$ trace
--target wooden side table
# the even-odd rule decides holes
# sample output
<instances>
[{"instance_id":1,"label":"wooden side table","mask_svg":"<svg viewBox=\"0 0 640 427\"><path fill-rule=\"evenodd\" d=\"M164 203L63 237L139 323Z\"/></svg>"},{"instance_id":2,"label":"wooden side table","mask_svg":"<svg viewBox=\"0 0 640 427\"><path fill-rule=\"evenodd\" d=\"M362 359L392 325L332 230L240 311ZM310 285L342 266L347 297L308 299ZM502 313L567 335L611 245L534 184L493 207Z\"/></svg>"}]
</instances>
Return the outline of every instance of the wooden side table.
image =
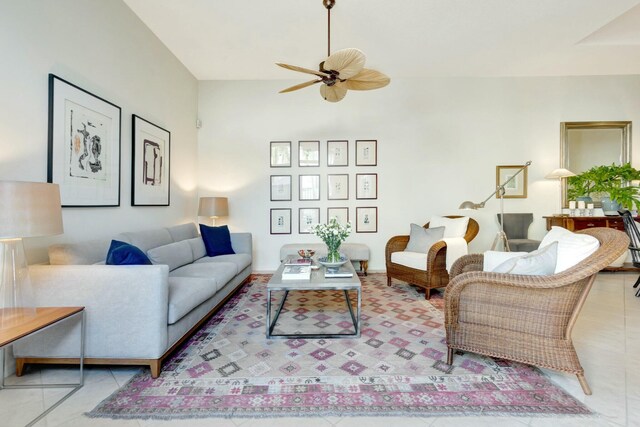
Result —
<instances>
[{"instance_id":1,"label":"wooden side table","mask_svg":"<svg viewBox=\"0 0 640 427\"><path fill-rule=\"evenodd\" d=\"M0 347L2 351L2 365L0 369L0 389L51 388L73 388L69 392L54 404L36 417L26 426L32 426L40 420L83 386L84 380L84 373L83 369L84 357L85 325L85 314L84 307L39 307L35 308L10 308L0 309ZM77 316L81 317L79 371L80 377L78 383L27 385L4 385L4 364L6 353L6 347L19 340L46 329L60 322Z\"/></svg>"}]
</instances>

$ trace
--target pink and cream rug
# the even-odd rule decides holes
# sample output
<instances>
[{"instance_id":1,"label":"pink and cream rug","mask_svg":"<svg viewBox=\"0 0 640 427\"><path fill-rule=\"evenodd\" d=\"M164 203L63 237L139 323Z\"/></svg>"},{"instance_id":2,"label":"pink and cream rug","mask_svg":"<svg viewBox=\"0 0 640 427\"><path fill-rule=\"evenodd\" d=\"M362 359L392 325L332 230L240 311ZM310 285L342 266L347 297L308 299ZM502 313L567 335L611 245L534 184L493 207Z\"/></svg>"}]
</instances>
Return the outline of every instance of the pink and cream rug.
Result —
<instances>
[{"instance_id":1,"label":"pink and cream rug","mask_svg":"<svg viewBox=\"0 0 640 427\"><path fill-rule=\"evenodd\" d=\"M363 284L362 335L360 339L308 339L266 340L265 335L266 285L269 275L253 275L251 284L246 286L165 364L160 377L154 380L147 371L135 376L130 382L102 402L87 415L92 417L172 419L198 417L246 417L354 415L404 416L479 415L590 415L589 409L550 381L536 368L512 362L488 358L468 353L456 355L452 367L446 363L446 349L441 296L436 295L428 302L410 286L396 282L392 288L386 287L386 275L372 274L361 278ZM352 332L352 326L342 292L291 292L276 329L281 332Z\"/></svg>"}]
</instances>

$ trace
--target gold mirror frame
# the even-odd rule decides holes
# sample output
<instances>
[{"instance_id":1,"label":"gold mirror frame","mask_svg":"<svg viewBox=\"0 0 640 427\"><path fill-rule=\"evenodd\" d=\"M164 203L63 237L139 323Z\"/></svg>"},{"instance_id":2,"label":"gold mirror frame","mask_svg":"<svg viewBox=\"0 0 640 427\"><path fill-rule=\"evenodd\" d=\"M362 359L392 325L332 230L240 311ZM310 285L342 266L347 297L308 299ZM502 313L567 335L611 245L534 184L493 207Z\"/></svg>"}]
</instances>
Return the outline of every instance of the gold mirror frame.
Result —
<instances>
[{"instance_id":1,"label":"gold mirror frame","mask_svg":"<svg viewBox=\"0 0 640 427\"><path fill-rule=\"evenodd\" d=\"M561 122L560 137L560 163L561 167L571 170L572 172L579 173L583 171L574 171L569 168L569 131L578 129L589 130L618 129L622 131L622 135L620 143L617 147L620 151L620 159L623 164L631 161L631 121L599 121L595 122ZM567 178L561 178L562 204L562 208L568 208L567 191Z\"/></svg>"}]
</instances>

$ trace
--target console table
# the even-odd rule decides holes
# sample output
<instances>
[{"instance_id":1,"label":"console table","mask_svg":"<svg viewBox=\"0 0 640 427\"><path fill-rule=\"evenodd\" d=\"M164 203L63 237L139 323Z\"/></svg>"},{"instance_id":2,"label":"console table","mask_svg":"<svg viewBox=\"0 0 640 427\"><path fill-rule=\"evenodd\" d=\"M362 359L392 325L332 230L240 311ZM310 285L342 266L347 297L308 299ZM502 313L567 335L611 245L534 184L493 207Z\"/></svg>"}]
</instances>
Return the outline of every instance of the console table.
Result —
<instances>
[{"instance_id":1,"label":"console table","mask_svg":"<svg viewBox=\"0 0 640 427\"><path fill-rule=\"evenodd\" d=\"M624 225L622 217L618 216L543 216L546 220L546 226L547 230L550 230L552 226L559 226L567 229L571 231L575 231L598 227L612 228L624 232ZM638 271L639 269L635 267L630 263L626 263L621 267L608 267L603 270L605 271ZM636 218L636 220L640 220L640 218Z\"/></svg>"}]
</instances>

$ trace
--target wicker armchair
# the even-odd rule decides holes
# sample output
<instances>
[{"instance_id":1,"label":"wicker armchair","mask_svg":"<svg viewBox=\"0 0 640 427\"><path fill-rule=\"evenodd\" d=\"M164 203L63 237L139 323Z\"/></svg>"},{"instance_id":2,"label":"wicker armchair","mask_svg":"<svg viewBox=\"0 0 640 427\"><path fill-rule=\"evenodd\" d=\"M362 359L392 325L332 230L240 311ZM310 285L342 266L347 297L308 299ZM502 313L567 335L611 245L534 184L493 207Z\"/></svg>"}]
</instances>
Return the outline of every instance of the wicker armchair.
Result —
<instances>
[{"instance_id":1,"label":"wicker armchair","mask_svg":"<svg viewBox=\"0 0 640 427\"><path fill-rule=\"evenodd\" d=\"M571 338L571 332L583 304L598 272L621 255L627 248L630 239L622 232L606 228L594 228L578 232L595 236L601 243L597 251L570 269L551 276L527 276L482 272L483 255L475 254L459 258L451 269L451 281L445 292L445 324L448 349L448 364L452 364L454 350L461 350L576 374L585 394L591 394Z\"/></svg>"},{"instance_id":2,"label":"wicker armchair","mask_svg":"<svg viewBox=\"0 0 640 427\"><path fill-rule=\"evenodd\" d=\"M394 252L403 251L407 246L409 239L409 235L393 236L387 243L385 250L387 285L391 287L391 282L392 278L404 281L425 289L425 299L429 299L431 294L431 289L436 288L446 287L449 282L449 275L446 268L446 244L442 241L435 243L428 252L426 270L419 270L391 262L391 254ZM479 229L478 223L474 219L470 218L466 233L464 237L467 243L471 242L478 233ZM448 218L459 218L462 216L445 216ZM423 227L428 228L430 223L426 223Z\"/></svg>"}]
</instances>

